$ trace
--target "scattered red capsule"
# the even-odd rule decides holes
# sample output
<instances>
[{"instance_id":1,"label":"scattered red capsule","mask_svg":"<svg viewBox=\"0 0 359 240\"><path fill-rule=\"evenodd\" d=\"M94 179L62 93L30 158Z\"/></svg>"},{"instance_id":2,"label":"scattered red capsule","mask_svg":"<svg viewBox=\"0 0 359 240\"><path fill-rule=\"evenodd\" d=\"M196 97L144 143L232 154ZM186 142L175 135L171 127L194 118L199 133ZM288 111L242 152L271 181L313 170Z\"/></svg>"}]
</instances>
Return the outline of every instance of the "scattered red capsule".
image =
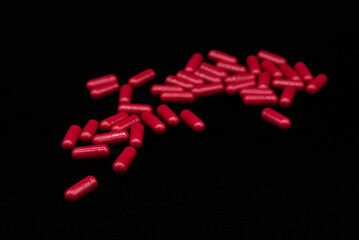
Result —
<instances>
[{"instance_id":1,"label":"scattered red capsule","mask_svg":"<svg viewBox=\"0 0 359 240\"><path fill-rule=\"evenodd\" d=\"M179 86L174 85L160 84L155 84L151 86L150 91L151 95L153 96L157 96L161 94L163 92L183 92L184 90L184 88Z\"/></svg>"},{"instance_id":2,"label":"scattered red capsule","mask_svg":"<svg viewBox=\"0 0 359 240\"><path fill-rule=\"evenodd\" d=\"M194 86L194 85L186 80L183 79L172 75L170 75L166 77L165 82L166 84L179 86L185 89L185 90L189 90L193 88Z\"/></svg>"},{"instance_id":3,"label":"scattered red capsule","mask_svg":"<svg viewBox=\"0 0 359 240\"><path fill-rule=\"evenodd\" d=\"M247 65L249 72L255 74L259 74L261 71L261 69L258 58L254 55L249 55L251 56L248 56L246 60L247 60Z\"/></svg>"},{"instance_id":4,"label":"scattered red capsule","mask_svg":"<svg viewBox=\"0 0 359 240\"><path fill-rule=\"evenodd\" d=\"M160 101L164 103L168 103L187 104L192 103L195 101L195 97L193 93L191 92L162 92L160 96Z\"/></svg>"},{"instance_id":5,"label":"scattered red capsule","mask_svg":"<svg viewBox=\"0 0 359 240\"><path fill-rule=\"evenodd\" d=\"M304 81L307 82L313 79L313 76L307 66L302 62L297 62L294 66L294 68Z\"/></svg>"},{"instance_id":6,"label":"scattered red capsule","mask_svg":"<svg viewBox=\"0 0 359 240\"><path fill-rule=\"evenodd\" d=\"M255 87L256 86L256 82L253 80L246 80L242 81L228 84L225 86L225 93L228 95L233 95L239 92L240 89L247 88Z\"/></svg>"},{"instance_id":7,"label":"scattered red capsule","mask_svg":"<svg viewBox=\"0 0 359 240\"><path fill-rule=\"evenodd\" d=\"M100 130L104 131L108 131L110 130L112 125L116 123L129 116L128 113L124 112L119 112L119 113L109 117L101 121L99 125Z\"/></svg>"},{"instance_id":8,"label":"scattered red capsule","mask_svg":"<svg viewBox=\"0 0 359 240\"><path fill-rule=\"evenodd\" d=\"M244 104L248 106L273 106L277 105L278 101L278 97L274 94L247 94L242 97L243 101Z\"/></svg>"},{"instance_id":9,"label":"scattered red capsule","mask_svg":"<svg viewBox=\"0 0 359 240\"><path fill-rule=\"evenodd\" d=\"M240 74L236 74L228 76L225 79L224 77L224 82L225 84L236 83L238 82L250 80L255 81L256 79L256 75L252 73L238 73Z\"/></svg>"},{"instance_id":10,"label":"scattered red capsule","mask_svg":"<svg viewBox=\"0 0 359 240\"><path fill-rule=\"evenodd\" d=\"M127 170L130 165L136 156L137 153L135 148L131 146L127 146L118 157L115 162L114 162L112 167L113 171L117 174L124 174Z\"/></svg>"},{"instance_id":11,"label":"scattered red capsule","mask_svg":"<svg viewBox=\"0 0 359 240\"><path fill-rule=\"evenodd\" d=\"M302 81L295 81L287 79L278 79L276 78L271 81L271 86L276 89L285 89L283 88L287 86L291 86L295 87L298 91L304 90L305 86L304 82Z\"/></svg>"},{"instance_id":12,"label":"scattered red capsule","mask_svg":"<svg viewBox=\"0 0 359 240\"><path fill-rule=\"evenodd\" d=\"M194 114L194 113L187 109L185 109L180 113L180 117L184 123L190 127L193 131L197 132L201 132L205 130L205 123Z\"/></svg>"},{"instance_id":13,"label":"scattered red capsule","mask_svg":"<svg viewBox=\"0 0 359 240\"><path fill-rule=\"evenodd\" d=\"M120 85L116 82L112 82L96 87L95 87L90 90L90 97L94 99L98 99L112 94L118 91L120 87Z\"/></svg>"},{"instance_id":14,"label":"scattered red capsule","mask_svg":"<svg viewBox=\"0 0 359 240\"><path fill-rule=\"evenodd\" d=\"M133 90L132 86L128 84L125 84L120 87L119 99L119 103L131 103L132 100Z\"/></svg>"},{"instance_id":15,"label":"scattered red capsule","mask_svg":"<svg viewBox=\"0 0 359 240\"><path fill-rule=\"evenodd\" d=\"M93 137L96 133L98 129L98 121L97 121L93 119L89 120L83 129L80 134L80 139L83 143L87 143L91 141Z\"/></svg>"},{"instance_id":16,"label":"scattered red capsule","mask_svg":"<svg viewBox=\"0 0 359 240\"><path fill-rule=\"evenodd\" d=\"M222 78L227 76L227 72L222 69L218 67L205 62L204 62L199 65L199 69L201 69L208 72L212 73L212 74Z\"/></svg>"},{"instance_id":17,"label":"scattered red capsule","mask_svg":"<svg viewBox=\"0 0 359 240\"><path fill-rule=\"evenodd\" d=\"M326 75L322 74L320 74L312 80L308 82L308 83L305 89L308 94L317 94L318 91L326 84L328 80Z\"/></svg>"},{"instance_id":18,"label":"scattered red capsule","mask_svg":"<svg viewBox=\"0 0 359 240\"><path fill-rule=\"evenodd\" d=\"M89 90L93 88L98 87L102 85L110 83L117 82L118 80L117 76L113 74L109 74L101 77L90 80L86 83L86 88Z\"/></svg>"},{"instance_id":19,"label":"scattered red capsule","mask_svg":"<svg viewBox=\"0 0 359 240\"><path fill-rule=\"evenodd\" d=\"M268 60L264 60L261 62L261 66L264 70L265 71L269 72L272 77L281 78L283 77L283 74L276 65L272 62Z\"/></svg>"},{"instance_id":20,"label":"scattered red capsule","mask_svg":"<svg viewBox=\"0 0 359 240\"><path fill-rule=\"evenodd\" d=\"M156 116L153 113L149 112L145 112L141 115L141 119L144 124L145 125L151 129L154 133L159 134L164 134L166 130L166 125Z\"/></svg>"},{"instance_id":21,"label":"scattered red capsule","mask_svg":"<svg viewBox=\"0 0 359 240\"><path fill-rule=\"evenodd\" d=\"M143 71L132 77L128 80L128 82L132 87L136 88L145 84L149 82L155 78L156 76L156 75L155 71L151 69L146 69L148 70Z\"/></svg>"},{"instance_id":22,"label":"scattered red capsule","mask_svg":"<svg viewBox=\"0 0 359 240\"><path fill-rule=\"evenodd\" d=\"M153 109L151 105L146 104L142 104L126 103L121 103L118 107L118 112L126 112L129 114L135 114L139 115L146 111L153 112Z\"/></svg>"},{"instance_id":23,"label":"scattered red capsule","mask_svg":"<svg viewBox=\"0 0 359 240\"><path fill-rule=\"evenodd\" d=\"M208 54L208 59L209 59L216 62L218 61L222 61L232 63L238 63L238 59L235 57L220 51L216 50L210 50Z\"/></svg>"},{"instance_id":24,"label":"scattered red capsule","mask_svg":"<svg viewBox=\"0 0 359 240\"><path fill-rule=\"evenodd\" d=\"M178 77L184 79L193 84L196 85L204 84L206 82L201 78L199 77L194 75L194 74L184 71L178 71L176 75Z\"/></svg>"},{"instance_id":25,"label":"scattered red capsule","mask_svg":"<svg viewBox=\"0 0 359 240\"><path fill-rule=\"evenodd\" d=\"M261 50L257 53L257 57L262 60L267 60L272 62L278 65L283 64L287 62L286 59L278 55L269 52L267 51Z\"/></svg>"},{"instance_id":26,"label":"scattered red capsule","mask_svg":"<svg viewBox=\"0 0 359 240\"><path fill-rule=\"evenodd\" d=\"M74 148L79 138L80 132L81 132L81 128L77 125L73 125L72 124L66 133L64 138L62 142L62 148L65 150L70 150Z\"/></svg>"},{"instance_id":27,"label":"scattered red capsule","mask_svg":"<svg viewBox=\"0 0 359 240\"><path fill-rule=\"evenodd\" d=\"M282 129L289 129L291 126L291 120L286 117L270 108L266 108L262 110L261 115L262 119Z\"/></svg>"},{"instance_id":28,"label":"scattered red capsule","mask_svg":"<svg viewBox=\"0 0 359 240\"><path fill-rule=\"evenodd\" d=\"M184 69L184 71L189 72L193 72L197 69L199 65L203 60L204 59L202 55L199 53L195 53L195 55L194 53L188 62Z\"/></svg>"},{"instance_id":29,"label":"scattered red capsule","mask_svg":"<svg viewBox=\"0 0 359 240\"><path fill-rule=\"evenodd\" d=\"M301 79L297 72L290 66L288 65L290 64L285 63L283 65L282 63L279 67L280 70L289 80L300 81Z\"/></svg>"},{"instance_id":30,"label":"scattered red capsule","mask_svg":"<svg viewBox=\"0 0 359 240\"><path fill-rule=\"evenodd\" d=\"M157 113L159 116L168 126L173 127L177 126L179 124L180 120L179 118L167 105L163 104L157 107Z\"/></svg>"},{"instance_id":31,"label":"scattered red capsule","mask_svg":"<svg viewBox=\"0 0 359 240\"><path fill-rule=\"evenodd\" d=\"M131 126L130 135L129 145L137 149L141 148L143 144L144 131L144 127L143 124L139 123L135 123Z\"/></svg>"},{"instance_id":32,"label":"scattered red capsule","mask_svg":"<svg viewBox=\"0 0 359 240\"><path fill-rule=\"evenodd\" d=\"M261 72L258 76L258 82L257 87L263 89L269 88L270 87L270 83L271 79L270 73L266 72Z\"/></svg>"},{"instance_id":33,"label":"scattered red capsule","mask_svg":"<svg viewBox=\"0 0 359 240\"><path fill-rule=\"evenodd\" d=\"M129 138L129 135L127 131L126 130L122 130L120 131L113 131L105 133L95 135L92 140L92 143L96 145L97 144L105 144L109 146L112 146L121 144L127 142Z\"/></svg>"},{"instance_id":34,"label":"scattered red capsule","mask_svg":"<svg viewBox=\"0 0 359 240\"><path fill-rule=\"evenodd\" d=\"M279 99L279 105L282 107L289 107L292 103L296 93L296 88L292 86L286 86L283 90Z\"/></svg>"},{"instance_id":35,"label":"scattered red capsule","mask_svg":"<svg viewBox=\"0 0 359 240\"><path fill-rule=\"evenodd\" d=\"M96 178L92 176L87 176L87 177L81 180L71 187L66 190L64 194L64 197L66 201L70 202L74 202L78 200L84 196L88 194L98 187L98 182Z\"/></svg>"},{"instance_id":36,"label":"scattered red capsule","mask_svg":"<svg viewBox=\"0 0 359 240\"><path fill-rule=\"evenodd\" d=\"M224 85L221 83L208 83L210 84L205 84L196 86L190 91L194 94L195 98L198 98L210 96L222 93L224 90Z\"/></svg>"},{"instance_id":37,"label":"scattered red capsule","mask_svg":"<svg viewBox=\"0 0 359 240\"><path fill-rule=\"evenodd\" d=\"M210 73L201 69L197 69L196 71L195 69L194 75L199 77L205 80L206 82L211 83L217 83L222 82L222 78L212 74L213 73Z\"/></svg>"},{"instance_id":38,"label":"scattered red capsule","mask_svg":"<svg viewBox=\"0 0 359 240\"><path fill-rule=\"evenodd\" d=\"M112 131L129 130L132 124L133 125L135 123L140 122L140 117L136 115L132 115L119 121L112 125L111 130Z\"/></svg>"},{"instance_id":39,"label":"scattered red capsule","mask_svg":"<svg viewBox=\"0 0 359 240\"><path fill-rule=\"evenodd\" d=\"M247 94L253 95L258 94L262 95L265 94L274 94L274 91L273 90L269 88L265 89L261 88L243 88L239 90L239 96L242 97Z\"/></svg>"},{"instance_id":40,"label":"scattered red capsule","mask_svg":"<svg viewBox=\"0 0 359 240\"><path fill-rule=\"evenodd\" d=\"M87 160L100 159L107 158L110 154L110 150L108 146L104 144L99 144L101 145L93 145L87 146L77 147L73 149L71 155L73 159L78 160Z\"/></svg>"},{"instance_id":41,"label":"scattered red capsule","mask_svg":"<svg viewBox=\"0 0 359 240\"><path fill-rule=\"evenodd\" d=\"M219 62L216 62L216 66L228 72L229 73L234 73L232 74L241 73L245 73L247 72L247 68L244 66L238 64L225 62L221 61L217 61Z\"/></svg>"}]
</instances>

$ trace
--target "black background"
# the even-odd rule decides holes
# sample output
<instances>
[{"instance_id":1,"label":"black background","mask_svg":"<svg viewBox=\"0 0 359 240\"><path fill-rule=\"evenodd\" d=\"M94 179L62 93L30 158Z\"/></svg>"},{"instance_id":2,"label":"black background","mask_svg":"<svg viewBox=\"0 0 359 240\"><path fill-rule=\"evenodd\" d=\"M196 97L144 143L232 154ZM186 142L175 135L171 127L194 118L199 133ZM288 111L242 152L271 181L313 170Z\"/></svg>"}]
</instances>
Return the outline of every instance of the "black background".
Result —
<instances>
[{"instance_id":1,"label":"black background","mask_svg":"<svg viewBox=\"0 0 359 240\"><path fill-rule=\"evenodd\" d=\"M326 233L333 239L356 239L358 216L357 171L355 163L358 159L357 96L358 82L356 70L357 45L357 30L335 26L318 21L307 25L291 25L267 23L265 18L256 26L238 22L231 18L212 22L199 19L177 23L167 22L168 18L180 18L181 14L172 15L168 14L159 21L151 21L149 16L130 24L121 19L116 26L83 21L63 25L61 21L39 31L41 36L31 31L22 33L27 39L14 43L21 53L15 56L14 62L23 64L24 77L13 77L10 85L1 89L2 125L5 141L10 144L3 147L12 154L2 160L11 166L3 168L3 174L10 173L3 183L1 225L5 228L4 237L11 239L19 235L34 239L59 237L63 239L133 239L139 235L155 239L220 237L257 239L262 236L284 239L300 239L307 236L320 239ZM217 49L238 57L240 64L245 64L246 57L263 49L285 57L292 66L298 61L304 61L315 76L324 72L328 77L328 84L315 96L298 91L292 106L288 109L273 107L292 120L292 127L284 132L260 119L261 108L244 106L239 96L218 95L196 100L193 105L169 105L178 114L185 108L192 110L207 124L204 133L195 133L182 123L177 127L168 129L164 135L156 135L146 128L143 146L126 174L119 176L112 172L112 163L126 145L111 148L109 159L75 162L69 153L61 149L61 141L69 126L75 124L83 127L90 118L101 120L116 113L118 102L118 93L98 100L91 99L85 85L89 79L112 73L118 76L120 85L126 83L129 77L147 68L155 69L157 76L153 82L134 90L133 102L151 104L155 109L161 102L149 94L151 84L164 82L165 77L182 69L193 53L198 52L206 56L210 49ZM63 199L64 190L88 175L96 176L100 186L92 193L75 203L68 203Z\"/></svg>"}]
</instances>

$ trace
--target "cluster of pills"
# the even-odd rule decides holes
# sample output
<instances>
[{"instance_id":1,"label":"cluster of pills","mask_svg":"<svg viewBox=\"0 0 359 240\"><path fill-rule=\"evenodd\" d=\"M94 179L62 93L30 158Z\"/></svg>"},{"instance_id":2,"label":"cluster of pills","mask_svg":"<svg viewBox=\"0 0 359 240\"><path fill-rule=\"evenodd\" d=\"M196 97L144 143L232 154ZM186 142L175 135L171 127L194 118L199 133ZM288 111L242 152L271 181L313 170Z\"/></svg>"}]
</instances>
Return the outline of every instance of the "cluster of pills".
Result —
<instances>
[{"instance_id":1,"label":"cluster of pills","mask_svg":"<svg viewBox=\"0 0 359 240\"><path fill-rule=\"evenodd\" d=\"M71 125L62 142L62 149L71 151L71 155L74 160L106 159L110 154L110 147L128 142L129 146L124 149L112 165L113 172L117 174L124 174L136 156L138 150L142 147L145 127L146 126L156 134L165 134L166 126L175 127L180 123L180 119L195 132L201 132L205 130L205 123L188 109L181 111L178 117L174 111L165 104L169 103L188 104L193 103L196 99L218 94L225 92L228 95L238 94L245 105L265 107L261 113L262 119L282 129L288 129L291 125L291 120L269 107L277 105L287 108L291 105L297 91L305 90L309 94L315 94L327 83L327 77L323 74L314 77L306 65L302 62L297 62L292 69L284 57L262 50L255 55L248 56L246 60L247 66L240 65L237 58L217 50L211 50L208 54L208 59L216 64L204 63L204 57L199 53L193 54L184 69L179 71L174 75L167 76L163 84L153 84L150 89L150 94L159 98L162 104L156 108L156 115L151 105L147 104L138 104L132 103L133 90L155 79L156 75L154 70L148 69L130 78L127 83L120 87L117 76L112 74L90 80L86 83L86 87L89 91L91 98L96 99L104 97L119 91L119 98L118 113L99 122L93 119L89 120L82 130L78 125ZM98 184L97 179L92 176L88 176L65 191L65 199L70 202L76 201L96 188ZM273 89L282 89L279 99ZM78 140L87 145L76 147Z\"/></svg>"}]
</instances>

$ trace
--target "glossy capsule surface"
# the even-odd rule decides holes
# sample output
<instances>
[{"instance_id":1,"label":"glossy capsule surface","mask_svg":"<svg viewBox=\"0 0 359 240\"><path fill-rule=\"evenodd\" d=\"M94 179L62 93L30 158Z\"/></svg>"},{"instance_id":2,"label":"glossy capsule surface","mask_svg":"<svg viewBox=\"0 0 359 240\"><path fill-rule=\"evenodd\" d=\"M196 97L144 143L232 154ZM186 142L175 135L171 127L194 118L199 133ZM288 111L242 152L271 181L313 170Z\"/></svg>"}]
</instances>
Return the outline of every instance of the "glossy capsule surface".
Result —
<instances>
[{"instance_id":1,"label":"glossy capsule surface","mask_svg":"<svg viewBox=\"0 0 359 240\"><path fill-rule=\"evenodd\" d=\"M125 103L121 103L118 107L118 112L126 112L129 114L135 114L139 115L146 111L153 112L153 109L151 105L147 104L143 104Z\"/></svg>"},{"instance_id":2,"label":"glossy capsule surface","mask_svg":"<svg viewBox=\"0 0 359 240\"><path fill-rule=\"evenodd\" d=\"M105 131L109 131L111 129L112 125L116 123L129 116L128 113L124 112L120 112L103 120L99 123L99 126L100 130Z\"/></svg>"},{"instance_id":3,"label":"glossy capsule surface","mask_svg":"<svg viewBox=\"0 0 359 240\"><path fill-rule=\"evenodd\" d=\"M307 82L313 79L313 75L312 74L306 65L302 62L297 62L294 66L294 68L296 71L301 77L303 81Z\"/></svg>"},{"instance_id":4,"label":"glossy capsule surface","mask_svg":"<svg viewBox=\"0 0 359 240\"><path fill-rule=\"evenodd\" d=\"M209 59L216 62L218 61L222 61L232 63L238 63L238 59L235 57L224 52L213 49L214 50L210 50L208 54L208 59Z\"/></svg>"},{"instance_id":5,"label":"glossy capsule surface","mask_svg":"<svg viewBox=\"0 0 359 240\"><path fill-rule=\"evenodd\" d=\"M252 95L259 94L274 94L274 91L273 90L269 88L265 89L257 88L243 88L239 90L239 96L243 97L244 95L248 94Z\"/></svg>"},{"instance_id":6,"label":"glossy capsule surface","mask_svg":"<svg viewBox=\"0 0 359 240\"><path fill-rule=\"evenodd\" d=\"M89 120L81 132L79 137L81 141L81 142L86 143L91 142L91 141L93 137L96 133L98 129L98 121L93 119Z\"/></svg>"},{"instance_id":7,"label":"glossy capsule surface","mask_svg":"<svg viewBox=\"0 0 359 240\"><path fill-rule=\"evenodd\" d=\"M128 84L125 84L120 87L119 98L119 103L131 103L132 100L133 90L132 86Z\"/></svg>"},{"instance_id":8,"label":"glossy capsule surface","mask_svg":"<svg viewBox=\"0 0 359 240\"><path fill-rule=\"evenodd\" d=\"M153 132L160 135L160 134L164 134L166 130L166 125L156 116L153 113L149 112L145 112L141 115L141 119L144 124L145 125L150 128Z\"/></svg>"},{"instance_id":9,"label":"glossy capsule surface","mask_svg":"<svg viewBox=\"0 0 359 240\"><path fill-rule=\"evenodd\" d=\"M92 88L90 91L90 97L93 99L97 99L102 98L106 96L108 96L118 91L120 87L120 85L116 82L111 82L100 86Z\"/></svg>"},{"instance_id":10,"label":"glossy capsule surface","mask_svg":"<svg viewBox=\"0 0 359 240\"><path fill-rule=\"evenodd\" d=\"M257 57L262 60L267 60L272 62L278 65L282 64L287 62L286 59L280 56L270 52L264 50L260 50L257 54Z\"/></svg>"},{"instance_id":11,"label":"glossy capsule surface","mask_svg":"<svg viewBox=\"0 0 359 240\"><path fill-rule=\"evenodd\" d=\"M194 73L194 75L203 79L207 82L210 83L217 83L222 82L222 78L217 76L213 74L208 72L201 69L197 69Z\"/></svg>"},{"instance_id":12,"label":"glossy capsule surface","mask_svg":"<svg viewBox=\"0 0 359 240\"><path fill-rule=\"evenodd\" d=\"M119 131L113 131L105 133L95 135L92 140L92 143L96 145L97 144L105 144L109 146L112 146L121 144L127 142L129 138L129 135L127 131L125 130L121 130Z\"/></svg>"},{"instance_id":13,"label":"glossy capsule surface","mask_svg":"<svg viewBox=\"0 0 359 240\"><path fill-rule=\"evenodd\" d=\"M182 79L186 80L191 83L195 85L205 84L204 83L206 82L203 79L189 72L183 71L178 71L176 75L178 77Z\"/></svg>"},{"instance_id":14,"label":"glossy capsule surface","mask_svg":"<svg viewBox=\"0 0 359 240\"><path fill-rule=\"evenodd\" d=\"M238 73L240 74L236 74L228 76L225 79L224 77L224 82L225 84L236 83L238 82L250 80L255 81L256 79L256 75L252 73Z\"/></svg>"},{"instance_id":15,"label":"glossy capsule surface","mask_svg":"<svg viewBox=\"0 0 359 240\"><path fill-rule=\"evenodd\" d=\"M210 96L222 93L224 90L224 85L221 83L210 83L208 84L198 85L194 87L191 91L194 94L195 98L198 98Z\"/></svg>"},{"instance_id":16,"label":"glossy capsule surface","mask_svg":"<svg viewBox=\"0 0 359 240\"><path fill-rule=\"evenodd\" d=\"M195 86L192 83L184 79L171 75L168 75L165 80L165 84L172 85L180 86L181 87L185 89L185 90L189 90L193 88Z\"/></svg>"},{"instance_id":17,"label":"glossy capsule surface","mask_svg":"<svg viewBox=\"0 0 359 240\"><path fill-rule=\"evenodd\" d=\"M135 115L132 115L128 117L121 120L117 122L111 126L111 131L129 130L132 125L133 124L141 121L139 116Z\"/></svg>"},{"instance_id":18,"label":"glossy capsule surface","mask_svg":"<svg viewBox=\"0 0 359 240\"><path fill-rule=\"evenodd\" d=\"M261 72L258 76L258 82L257 87L260 88L265 89L270 87L271 77L270 73L266 72Z\"/></svg>"},{"instance_id":19,"label":"glossy capsule surface","mask_svg":"<svg viewBox=\"0 0 359 240\"><path fill-rule=\"evenodd\" d=\"M301 79L301 77L299 75L289 64L285 63L279 66L280 71L282 72L287 79L296 81L300 81Z\"/></svg>"},{"instance_id":20,"label":"glossy capsule surface","mask_svg":"<svg viewBox=\"0 0 359 240\"><path fill-rule=\"evenodd\" d=\"M129 145L137 149L141 148L143 144L144 132L144 128L143 124L139 123L135 123L131 126L130 135Z\"/></svg>"},{"instance_id":21,"label":"glossy capsule surface","mask_svg":"<svg viewBox=\"0 0 359 240\"><path fill-rule=\"evenodd\" d=\"M178 116L165 104L161 104L157 109L156 111L158 115L168 126L173 127L177 126L179 124L180 120Z\"/></svg>"},{"instance_id":22,"label":"glossy capsule surface","mask_svg":"<svg viewBox=\"0 0 359 240\"><path fill-rule=\"evenodd\" d=\"M199 65L199 69L201 69L208 72L212 73L212 74L222 78L227 76L227 72L224 70L218 67L205 62L204 62Z\"/></svg>"},{"instance_id":23,"label":"glossy capsule surface","mask_svg":"<svg viewBox=\"0 0 359 240\"><path fill-rule=\"evenodd\" d=\"M66 133L62 142L61 145L64 150L69 150L73 149L78 141L80 133L81 133L81 128L77 125L71 125Z\"/></svg>"},{"instance_id":24,"label":"glossy capsule surface","mask_svg":"<svg viewBox=\"0 0 359 240\"><path fill-rule=\"evenodd\" d=\"M193 93L191 92L162 92L160 96L160 101L164 103L168 103L187 104L193 103L195 101L195 97Z\"/></svg>"},{"instance_id":25,"label":"glossy capsule surface","mask_svg":"<svg viewBox=\"0 0 359 240\"><path fill-rule=\"evenodd\" d=\"M202 55L200 53L196 53L192 55L190 59L186 65L184 69L184 71L189 72L193 72L197 69L199 65L203 60L204 59Z\"/></svg>"},{"instance_id":26,"label":"glossy capsule surface","mask_svg":"<svg viewBox=\"0 0 359 240\"><path fill-rule=\"evenodd\" d=\"M87 146L77 147L73 149L71 155L73 159L78 160L86 160L101 159L106 158L109 156L110 152L110 150L108 146L104 144L99 144L101 145L93 145Z\"/></svg>"},{"instance_id":27,"label":"glossy capsule surface","mask_svg":"<svg viewBox=\"0 0 359 240\"><path fill-rule=\"evenodd\" d=\"M283 90L279 99L279 105L282 107L287 107L291 106L292 103L296 93L296 88L292 86L286 86Z\"/></svg>"},{"instance_id":28,"label":"glossy capsule surface","mask_svg":"<svg viewBox=\"0 0 359 240\"><path fill-rule=\"evenodd\" d=\"M98 187L98 182L96 178L92 176L87 176L87 177L81 180L71 187L66 190L64 194L64 197L66 201L70 202L74 202L78 200L91 192Z\"/></svg>"},{"instance_id":29,"label":"glossy capsule surface","mask_svg":"<svg viewBox=\"0 0 359 240\"><path fill-rule=\"evenodd\" d=\"M201 132L205 130L205 123L197 116L191 111L187 109L185 109L180 113L180 117L182 121L194 131L197 132Z\"/></svg>"},{"instance_id":30,"label":"glossy capsule surface","mask_svg":"<svg viewBox=\"0 0 359 240\"><path fill-rule=\"evenodd\" d=\"M278 101L278 97L274 94L246 94L241 98L243 99L243 103L248 106L273 106L277 105Z\"/></svg>"},{"instance_id":31,"label":"glossy capsule surface","mask_svg":"<svg viewBox=\"0 0 359 240\"><path fill-rule=\"evenodd\" d=\"M247 68L244 66L238 64L225 62L221 61L217 61L219 62L216 62L216 66L226 71L226 72L234 74L239 73L243 73L247 72Z\"/></svg>"},{"instance_id":32,"label":"glossy capsule surface","mask_svg":"<svg viewBox=\"0 0 359 240\"><path fill-rule=\"evenodd\" d=\"M139 87L153 80L156 76L156 75L155 71L151 69L146 69L148 70L143 71L132 77L128 80L128 84L135 88Z\"/></svg>"},{"instance_id":33,"label":"glossy capsule surface","mask_svg":"<svg viewBox=\"0 0 359 240\"><path fill-rule=\"evenodd\" d=\"M282 129L288 129L291 127L291 123L290 119L284 116L278 112L270 108L266 108L262 110L261 115L262 119Z\"/></svg>"},{"instance_id":34,"label":"glossy capsule surface","mask_svg":"<svg viewBox=\"0 0 359 240\"><path fill-rule=\"evenodd\" d=\"M184 88L179 86L174 85L162 84L155 84L151 86L150 91L151 95L154 96L158 96L163 92L183 92L184 90Z\"/></svg>"},{"instance_id":35,"label":"glossy capsule surface","mask_svg":"<svg viewBox=\"0 0 359 240\"><path fill-rule=\"evenodd\" d=\"M276 78L271 81L271 86L275 89L285 89L283 88L287 86L291 86L295 87L298 91L304 90L305 86L304 82L302 81L295 81L287 79L278 79Z\"/></svg>"},{"instance_id":36,"label":"glossy capsule surface","mask_svg":"<svg viewBox=\"0 0 359 240\"><path fill-rule=\"evenodd\" d=\"M87 81L86 86L87 89L89 90L96 87L106 84L116 82L118 82L118 80L117 76L113 74L108 74L110 75L107 75L97 78Z\"/></svg>"},{"instance_id":37,"label":"glossy capsule surface","mask_svg":"<svg viewBox=\"0 0 359 240\"><path fill-rule=\"evenodd\" d=\"M261 69L258 58L254 55L249 55L251 56L248 56L246 60L247 62L248 71L251 73L255 74L259 74L261 71Z\"/></svg>"},{"instance_id":38,"label":"glossy capsule surface","mask_svg":"<svg viewBox=\"0 0 359 240\"><path fill-rule=\"evenodd\" d=\"M233 95L239 92L240 89L247 88L255 87L256 86L256 82L253 80L246 80L242 81L228 84L225 86L225 93L228 95Z\"/></svg>"},{"instance_id":39,"label":"glossy capsule surface","mask_svg":"<svg viewBox=\"0 0 359 240\"><path fill-rule=\"evenodd\" d=\"M319 74L319 75L307 83L305 90L308 94L317 94L320 89L322 89L327 82L328 81L327 76L323 74Z\"/></svg>"},{"instance_id":40,"label":"glossy capsule surface","mask_svg":"<svg viewBox=\"0 0 359 240\"><path fill-rule=\"evenodd\" d=\"M113 164L112 167L113 171L117 174L124 174L127 170L132 162L136 156L137 153L135 148L131 146L129 146L124 149Z\"/></svg>"},{"instance_id":41,"label":"glossy capsule surface","mask_svg":"<svg viewBox=\"0 0 359 240\"><path fill-rule=\"evenodd\" d=\"M283 74L277 66L272 62L268 60L263 60L261 63L261 67L262 67L264 71L269 72L272 77L281 78L283 77Z\"/></svg>"}]
</instances>

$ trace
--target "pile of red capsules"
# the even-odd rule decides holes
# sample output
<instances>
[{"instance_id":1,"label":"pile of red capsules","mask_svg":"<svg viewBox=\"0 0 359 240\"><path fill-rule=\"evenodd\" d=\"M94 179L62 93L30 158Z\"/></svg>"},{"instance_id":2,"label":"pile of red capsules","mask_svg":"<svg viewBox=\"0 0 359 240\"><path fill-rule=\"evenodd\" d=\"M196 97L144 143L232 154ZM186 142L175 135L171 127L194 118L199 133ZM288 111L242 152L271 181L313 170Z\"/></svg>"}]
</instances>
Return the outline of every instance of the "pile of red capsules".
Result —
<instances>
[{"instance_id":1,"label":"pile of red capsules","mask_svg":"<svg viewBox=\"0 0 359 240\"><path fill-rule=\"evenodd\" d=\"M72 125L68 130L62 142L62 149L67 150L72 150L71 155L74 160L83 160L107 158L110 154L110 147L128 142L129 146L124 149L113 164L112 169L117 174L124 174L136 156L137 150L142 147L144 134L144 125L157 134L163 134L166 130L166 125L173 127L177 126L181 120L195 132L201 132L205 130L205 123L188 109L181 111L179 118L165 103L192 104L195 99L223 93L230 95L239 94L244 104L248 106L258 106L265 107L261 114L262 119L282 129L288 129L291 125L290 119L270 108L278 104L282 107L290 107L297 91L305 90L309 94L316 94L327 82L327 78L324 74L320 74L314 78L307 66L302 62L297 62L292 69L284 57L262 50L255 55L248 56L246 60L247 66L238 65L238 58L217 50L211 50L208 54L208 59L216 63L214 65L203 61L204 57L199 53L194 53L183 70L177 72L176 76L172 75L166 77L164 84L155 84L151 86L150 91L151 95L158 96L163 104L156 108L157 117L153 112L152 106L147 104L137 104L131 103L133 90L155 79L156 75L154 70L148 69L130 78L127 83L120 87L117 76L112 74L89 80L86 85L92 99L96 99L104 97L119 91L119 100L118 113L99 122L93 119L89 120L82 130L78 125ZM88 176L65 191L65 199L70 202L76 201L99 186L96 177ZM282 89L279 99L272 89ZM88 146L75 147L79 140ZM99 128L102 133L97 133Z\"/></svg>"}]
</instances>

